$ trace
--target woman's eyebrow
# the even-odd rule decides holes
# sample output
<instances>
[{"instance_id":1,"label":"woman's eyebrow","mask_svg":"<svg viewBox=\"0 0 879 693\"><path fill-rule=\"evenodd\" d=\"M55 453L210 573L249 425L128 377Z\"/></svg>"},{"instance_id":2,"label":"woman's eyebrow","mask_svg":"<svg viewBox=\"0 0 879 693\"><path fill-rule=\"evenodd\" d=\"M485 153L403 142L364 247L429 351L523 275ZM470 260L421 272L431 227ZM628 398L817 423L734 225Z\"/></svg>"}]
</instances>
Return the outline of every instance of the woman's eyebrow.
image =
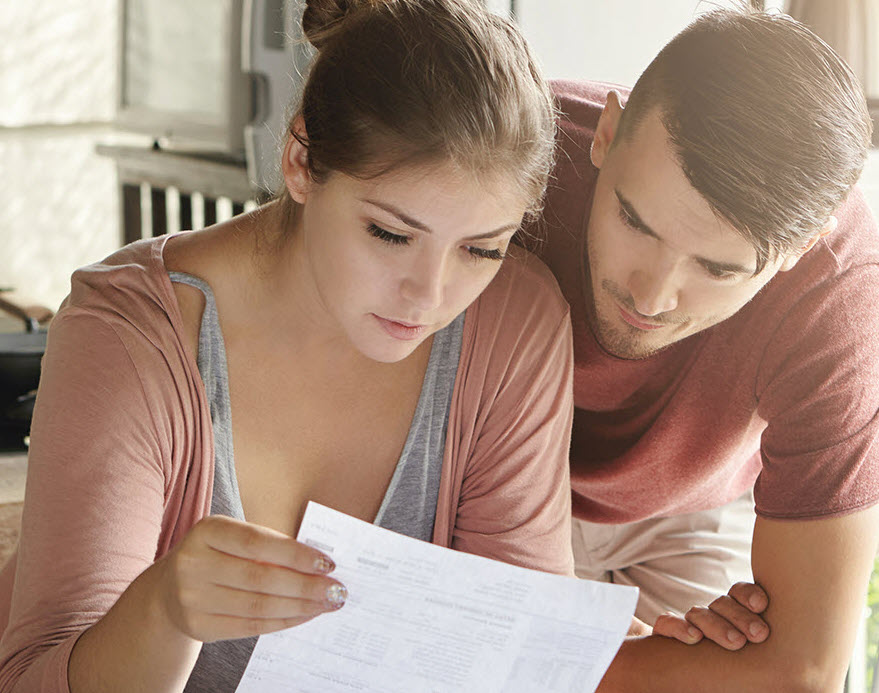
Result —
<instances>
[{"instance_id":1,"label":"woman's eyebrow","mask_svg":"<svg viewBox=\"0 0 879 693\"><path fill-rule=\"evenodd\" d=\"M433 232L428 226L389 203L372 199L365 198L361 198L363 202L379 208L397 218L406 225L410 227L424 232L429 234ZM464 240L481 240L493 238L504 234L509 231L518 229L519 223L508 223L492 231L469 237Z\"/></svg>"},{"instance_id":2,"label":"woman's eyebrow","mask_svg":"<svg viewBox=\"0 0 879 693\"><path fill-rule=\"evenodd\" d=\"M362 202L375 206L396 217L401 221L408 226L428 233L432 233L431 229L425 224L412 217L389 203L366 198L362 198Z\"/></svg>"}]
</instances>

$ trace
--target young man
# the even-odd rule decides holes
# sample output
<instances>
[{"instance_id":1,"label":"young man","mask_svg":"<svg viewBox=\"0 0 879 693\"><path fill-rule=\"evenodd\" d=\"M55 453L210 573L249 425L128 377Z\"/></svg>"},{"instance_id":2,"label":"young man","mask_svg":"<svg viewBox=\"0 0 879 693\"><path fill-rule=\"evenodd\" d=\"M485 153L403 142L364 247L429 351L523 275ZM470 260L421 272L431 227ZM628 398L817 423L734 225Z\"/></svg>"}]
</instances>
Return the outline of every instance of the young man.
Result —
<instances>
[{"instance_id":1,"label":"young man","mask_svg":"<svg viewBox=\"0 0 879 693\"><path fill-rule=\"evenodd\" d=\"M849 68L816 36L786 16L719 11L704 15L674 39L643 74L623 107L624 91L593 83L556 83L562 117L557 170L538 233L546 239L542 252L572 306L575 347L575 415L571 461L578 575L639 585L642 596L637 615L651 624L666 609L681 610L752 576L771 597L765 616L772 634L765 642L730 653L707 642L690 648L658 637L626 642L599 690L603 691L731 691L838 691L842 685L879 536L879 233L856 184L865 160L871 128L862 93ZM731 601L714 606L722 615Z\"/></svg>"}]
</instances>

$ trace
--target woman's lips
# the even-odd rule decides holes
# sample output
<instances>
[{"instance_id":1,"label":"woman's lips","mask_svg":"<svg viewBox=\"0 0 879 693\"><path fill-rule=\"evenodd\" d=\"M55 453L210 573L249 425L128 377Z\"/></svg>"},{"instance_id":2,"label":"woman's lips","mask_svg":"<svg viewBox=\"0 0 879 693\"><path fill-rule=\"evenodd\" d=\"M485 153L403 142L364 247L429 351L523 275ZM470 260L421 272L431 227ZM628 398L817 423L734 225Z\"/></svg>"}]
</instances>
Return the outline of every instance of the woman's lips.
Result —
<instances>
[{"instance_id":1,"label":"woman's lips","mask_svg":"<svg viewBox=\"0 0 879 693\"><path fill-rule=\"evenodd\" d=\"M373 314L376 319L384 330L391 336L397 339L405 341L415 340L422 336L426 329L426 325L415 325L408 323L383 318L377 315Z\"/></svg>"},{"instance_id":2,"label":"woman's lips","mask_svg":"<svg viewBox=\"0 0 879 693\"><path fill-rule=\"evenodd\" d=\"M620 314L624 321L636 328L643 330L655 330L665 326L662 324L656 324L644 322L624 309L618 306Z\"/></svg>"}]
</instances>

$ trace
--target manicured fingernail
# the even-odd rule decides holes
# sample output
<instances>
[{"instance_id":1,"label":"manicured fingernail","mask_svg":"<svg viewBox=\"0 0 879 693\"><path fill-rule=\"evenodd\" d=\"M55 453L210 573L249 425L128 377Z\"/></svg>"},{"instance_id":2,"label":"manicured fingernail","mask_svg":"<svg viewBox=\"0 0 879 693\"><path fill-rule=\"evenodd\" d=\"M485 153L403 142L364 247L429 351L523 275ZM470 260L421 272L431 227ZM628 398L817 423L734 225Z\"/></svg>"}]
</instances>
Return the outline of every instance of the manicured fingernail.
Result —
<instances>
[{"instance_id":1,"label":"manicured fingernail","mask_svg":"<svg viewBox=\"0 0 879 693\"><path fill-rule=\"evenodd\" d=\"M347 590L342 584L335 583L329 587L326 594L327 601L332 607L337 609L342 607L345 603L348 595Z\"/></svg>"},{"instance_id":2,"label":"manicured fingernail","mask_svg":"<svg viewBox=\"0 0 879 693\"><path fill-rule=\"evenodd\" d=\"M762 599L757 595L752 595L749 599L749 603L752 608L756 610L760 610L763 605Z\"/></svg>"},{"instance_id":3,"label":"manicured fingernail","mask_svg":"<svg viewBox=\"0 0 879 693\"><path fill-rule=\"evenodd\" d=\"M689 637L695 639L699 637L701 633L696 628L692 626L688 628L687 633Z\"/></svg>"},{"instance_id":4,"label":"manicured fingernail","mask_svg":"<svg viewBox=\"0 0 879 693\"><path fill-rule=\"evenodd\" d=\"M326 574L332 572L336 567L333 561L324 555L322 555L315 559L314 568L315 572L322 574Z\"/></svg>"},{"instance_id":5,"label":"manicured fingernail","mask_svg":"<svg viewBox=\"0 0 879 693\"><path fill-rule=\"evenodd\" d=\"M728 632L727 637L730 642L740 642L743 636L739 631L730 629Z\"/></svg>"},{"instance_id":6,"label":"manicured fingernail","mask_svg":"<svg viewBox=\"0 0 879 693\"><path fill-rule=\"evenodd\" d=\"M761 635L764 631L764 626L758 623L753 623L749 626L749 630L752 636L756 636Z\"/></svg>"}]
</instances>

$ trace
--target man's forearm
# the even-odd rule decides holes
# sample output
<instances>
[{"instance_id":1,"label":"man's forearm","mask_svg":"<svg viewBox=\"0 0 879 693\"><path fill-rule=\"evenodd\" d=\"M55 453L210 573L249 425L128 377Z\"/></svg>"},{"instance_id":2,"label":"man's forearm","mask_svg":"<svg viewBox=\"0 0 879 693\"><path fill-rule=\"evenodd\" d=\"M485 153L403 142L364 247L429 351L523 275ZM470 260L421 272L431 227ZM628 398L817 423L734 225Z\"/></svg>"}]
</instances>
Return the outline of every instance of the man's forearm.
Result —
<instances>
[{"instance_id":1,"label":"man's forearm","mask_svg":"<svg viewBox=\"0 0 879 693\"><path fill-rule=\"evenodd\" d=\"M696 645L687 645L657 635L644 638L630 638L625 641L598 689L598 693L736 693L824 693L841 690L845 677L818 667L802 666L798 657L779 657L766 650L760 651L766 644L750 644L738 651L728 651L709 641L704 641Z\"/></svg>"},{"instance_id":2,"label":"man's forearm","mask_svg":"<svg viewBox=\"0 0 879 693\"><path fill-rule=\"evenodd\" d=\"M769 520L758 517L755 527L752 555L753 575L769 595L769 606L763 615L770 628L770 636L762 643L752 643L737 651L728 651L708 641L689 646L658 635L625 641L598 690L602 693L788 693L834 693L842 689L879 535L879 505L846 516L800 521Z\"/></svg>"}]
</instances>

